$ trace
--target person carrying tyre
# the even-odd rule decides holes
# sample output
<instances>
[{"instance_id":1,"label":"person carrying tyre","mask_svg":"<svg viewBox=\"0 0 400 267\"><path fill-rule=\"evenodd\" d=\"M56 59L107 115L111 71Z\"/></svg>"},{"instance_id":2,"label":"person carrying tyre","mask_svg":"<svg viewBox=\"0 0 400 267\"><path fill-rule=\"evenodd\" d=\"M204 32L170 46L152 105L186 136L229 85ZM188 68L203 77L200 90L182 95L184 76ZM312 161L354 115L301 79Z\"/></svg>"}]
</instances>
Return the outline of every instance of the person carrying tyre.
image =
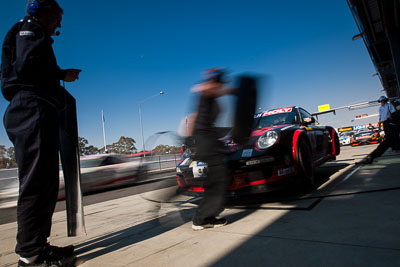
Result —
<instances>
[{"instance_id":1,"label":"person carrying tyre","mask_svg":"<svg viewBox=\"0 0 400 267\"><path fill-rule=\"evenodd\" d=\"M11 28L5 37L2 48L1 85L3 96L10 102L4 116L4 125L8 135L15 148L16 160L18 165L19 183L19 194L17 208L17 224L18 222L16 253L20 255L18 266L69 266L74 263L73 246L59 247L49 245L47 239L50 235L53 214L57 199L59 184L59 152L58 111L59 105L57 100L60 81L72 82L78 79L80 70L76 69L69 69L63 70L58 67L52 47L53 41L51 36L60 34L55 30L61 26L63 11L55 0L29 0L26 9L27 16Z\"/></svg>"},{"instance_id":2,"label":"person carrying tyre","mask_svg":"<svg viewBox=\"0 0 400 267\"><path fill-rule=\"evenodd\" d=\"M225 73L221 68L208 69L204 74L206 80L197 86L192 90L199 94L199 99L197 111L193 115L193 129L189 129L192 133L195 144L195 153L194 160L196 160L207 163L208 167L207 178L204 187L204 195L197 210L192 222L192 230L201 230L207 228L216 228L227 224L227 220L223 218L218 219L216 218L223 209L224 204L227 179L224 161L224 149L223 145L218 139L218 133L215 127L215 123L220 111L217 100L218 97L228 94L232 94L237 90L233 89L224 89L224 77Z\"/></svg>"}]
</instances>

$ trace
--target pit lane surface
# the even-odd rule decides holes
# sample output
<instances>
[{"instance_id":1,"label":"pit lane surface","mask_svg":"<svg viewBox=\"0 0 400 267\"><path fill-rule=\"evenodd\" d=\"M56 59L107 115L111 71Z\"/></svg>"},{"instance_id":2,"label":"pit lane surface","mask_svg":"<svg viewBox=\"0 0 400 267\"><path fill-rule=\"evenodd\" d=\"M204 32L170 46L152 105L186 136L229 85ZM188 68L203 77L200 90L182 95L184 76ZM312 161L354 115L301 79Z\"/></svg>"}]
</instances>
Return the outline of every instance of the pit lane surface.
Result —
<instances>
[{"instance_id":1,"label":"pit lane surface","mask_svg":"<svg viewBox=\"0 0 400 267\"><path fill-rule=\"evenodd\" d=\"M373 150L378 145L367 145L357 147L341 146L341 152L336 161L328 162L317 168L315 173L317 186L313 191L321 190L326 186L335 182L339 178L349 174L355 167L355 163L361 160ZM176 180L173 172L169 172L153 181L149 181L145 183L117 189L101 192L97 192L83 197L84 205L88 205L138 194L176 185ZM228 201L228 205L239 205L244 202L247 206L252 202L274 202L282 200L305 198L309 192L300 192L289 187L288 190L244 197L234 201ZM12 222L16 220L16 208L9 208L7 209L0 209L0 224ZM65 210L65 201L57 201L56 211Z\"/></svg>"}]
</instances>

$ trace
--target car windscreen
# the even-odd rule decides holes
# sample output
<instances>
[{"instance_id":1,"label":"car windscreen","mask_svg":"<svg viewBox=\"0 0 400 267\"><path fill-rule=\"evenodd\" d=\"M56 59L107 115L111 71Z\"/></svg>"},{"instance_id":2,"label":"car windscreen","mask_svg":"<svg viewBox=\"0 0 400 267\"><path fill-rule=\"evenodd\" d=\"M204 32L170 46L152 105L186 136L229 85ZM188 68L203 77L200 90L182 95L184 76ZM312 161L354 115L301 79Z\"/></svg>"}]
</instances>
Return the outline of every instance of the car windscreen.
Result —
<instances>
[{"instance_id":1,"label":"car windscreen","mask_svg":"<svg viewBox=\"0 0 400 267\"><path fill-rule=\"evenodd\" d=\"M80 163L80 167L83 168L88 168L97 167L101 165L102 161L102 159L100 158L96 159L89 159L81 160Z\"/></svg>"},{"instance_id":2,"label":"car windscreen","mask_svg":"<svg viewBox=\"0 0 400 267\"><path fill-rule=\"evenodd\" d=\"M361 132L356 134L355 137L364 136L368 136L373 135L376 133L373 131L364 131L366 132Z\"/></svg>"},{"instance_id":3,"label":"car windscreen","mask_svg":"<svg viewBox=\"0 0 400 267\"><path fill-rule=\"evenodd\" d=\"M347 132L343 133L344 138L345 137L349 137L353 135L355 133L351 132Z\"/></svg>"},{"instance_id":4,"label":"car windscreen","mask_svg":"<svg viewBox=\"0 0 400 267\"><path fill-rule=\"evenodd\" d=\"M109 165L118 164L127 162L127 160L120 157L110 156L108 157L107 157L103 160L101 164L102 166Z\"/></svg>"},{"instance_id":5,"label":"car windscreen","mask_svg":"<svg viewBox=\"0 0 400 267\"><path fill-rule=\"evenodd\" d=\"M254 120L253 129L257 129L279 125L292 124L296 124L298 123L298 119L295 111L291 111L293 112L274 114L257 118Z\"/></svg>"}]
</instances>

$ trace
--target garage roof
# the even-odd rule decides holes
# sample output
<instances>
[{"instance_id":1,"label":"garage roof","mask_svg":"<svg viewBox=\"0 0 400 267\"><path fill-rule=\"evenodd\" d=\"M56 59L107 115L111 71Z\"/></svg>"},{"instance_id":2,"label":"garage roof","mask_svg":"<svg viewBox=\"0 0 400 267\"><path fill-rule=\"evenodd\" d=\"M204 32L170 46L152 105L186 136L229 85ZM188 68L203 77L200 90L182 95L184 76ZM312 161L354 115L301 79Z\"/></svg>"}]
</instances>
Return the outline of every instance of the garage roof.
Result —
<instances>
[{"instance_id":1,"label":"garage roof","mask_svg":"<svg viewBox=\"0 0 400 267\"><path fill-rule=\"evenodd\" d=\"M362 37L377 72L380 78L383 87L386 92L388 97L398 97L400 94L400 39L400 0L347 0L349 6L360 32L359 37Z\"/></svg>"}]
</instances>

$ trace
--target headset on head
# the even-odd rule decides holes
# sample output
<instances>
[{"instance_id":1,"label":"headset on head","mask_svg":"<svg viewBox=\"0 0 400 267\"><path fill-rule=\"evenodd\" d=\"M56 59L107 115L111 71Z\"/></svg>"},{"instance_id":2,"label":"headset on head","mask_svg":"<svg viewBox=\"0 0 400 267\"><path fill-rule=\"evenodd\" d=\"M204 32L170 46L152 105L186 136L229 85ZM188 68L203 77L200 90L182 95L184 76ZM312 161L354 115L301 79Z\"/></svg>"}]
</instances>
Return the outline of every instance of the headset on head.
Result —
<instances>
[{"instance_id":1,"label":"headset on head","mask_svg":"<svg viewBox=\"0 0 400 267\"><path fill-rule=\"evenodd\" d=\"M47 7L45 4L46 2L48 3L53 1L54 2L53 0L48 1L44 0L45 1L34 0L28 4L26 11L28 14L29 15L34 17L38 17L43 13L43 9ZM56 36L59 36L61 32L57 31L55 33Z\"/></svg>"},{"instance_id":2,"label":"headset on head","mask_svg":"<svg viewBox=\"0 0 400 267\"><path fill-rule=\"evenodd\" d=\"M26 9L26 10L29 16L30 15L36 17L41 16L45 11L45 10L50 8L54 5L59 5L54 1L56 0L34 0L29 3Z\"/></svg>"},{"instance_id":3,"label":"headset on head","mask_svg":"<svg viewBox=\"0 0 400 267\"><path fill-rule=\"evenodd\" d=\"M28 5L27 9L27 13L32 16L36 16L40 15L41 7L41 3L39 1L35 0L31 2Z\"/></svg>"}]
</instances>

